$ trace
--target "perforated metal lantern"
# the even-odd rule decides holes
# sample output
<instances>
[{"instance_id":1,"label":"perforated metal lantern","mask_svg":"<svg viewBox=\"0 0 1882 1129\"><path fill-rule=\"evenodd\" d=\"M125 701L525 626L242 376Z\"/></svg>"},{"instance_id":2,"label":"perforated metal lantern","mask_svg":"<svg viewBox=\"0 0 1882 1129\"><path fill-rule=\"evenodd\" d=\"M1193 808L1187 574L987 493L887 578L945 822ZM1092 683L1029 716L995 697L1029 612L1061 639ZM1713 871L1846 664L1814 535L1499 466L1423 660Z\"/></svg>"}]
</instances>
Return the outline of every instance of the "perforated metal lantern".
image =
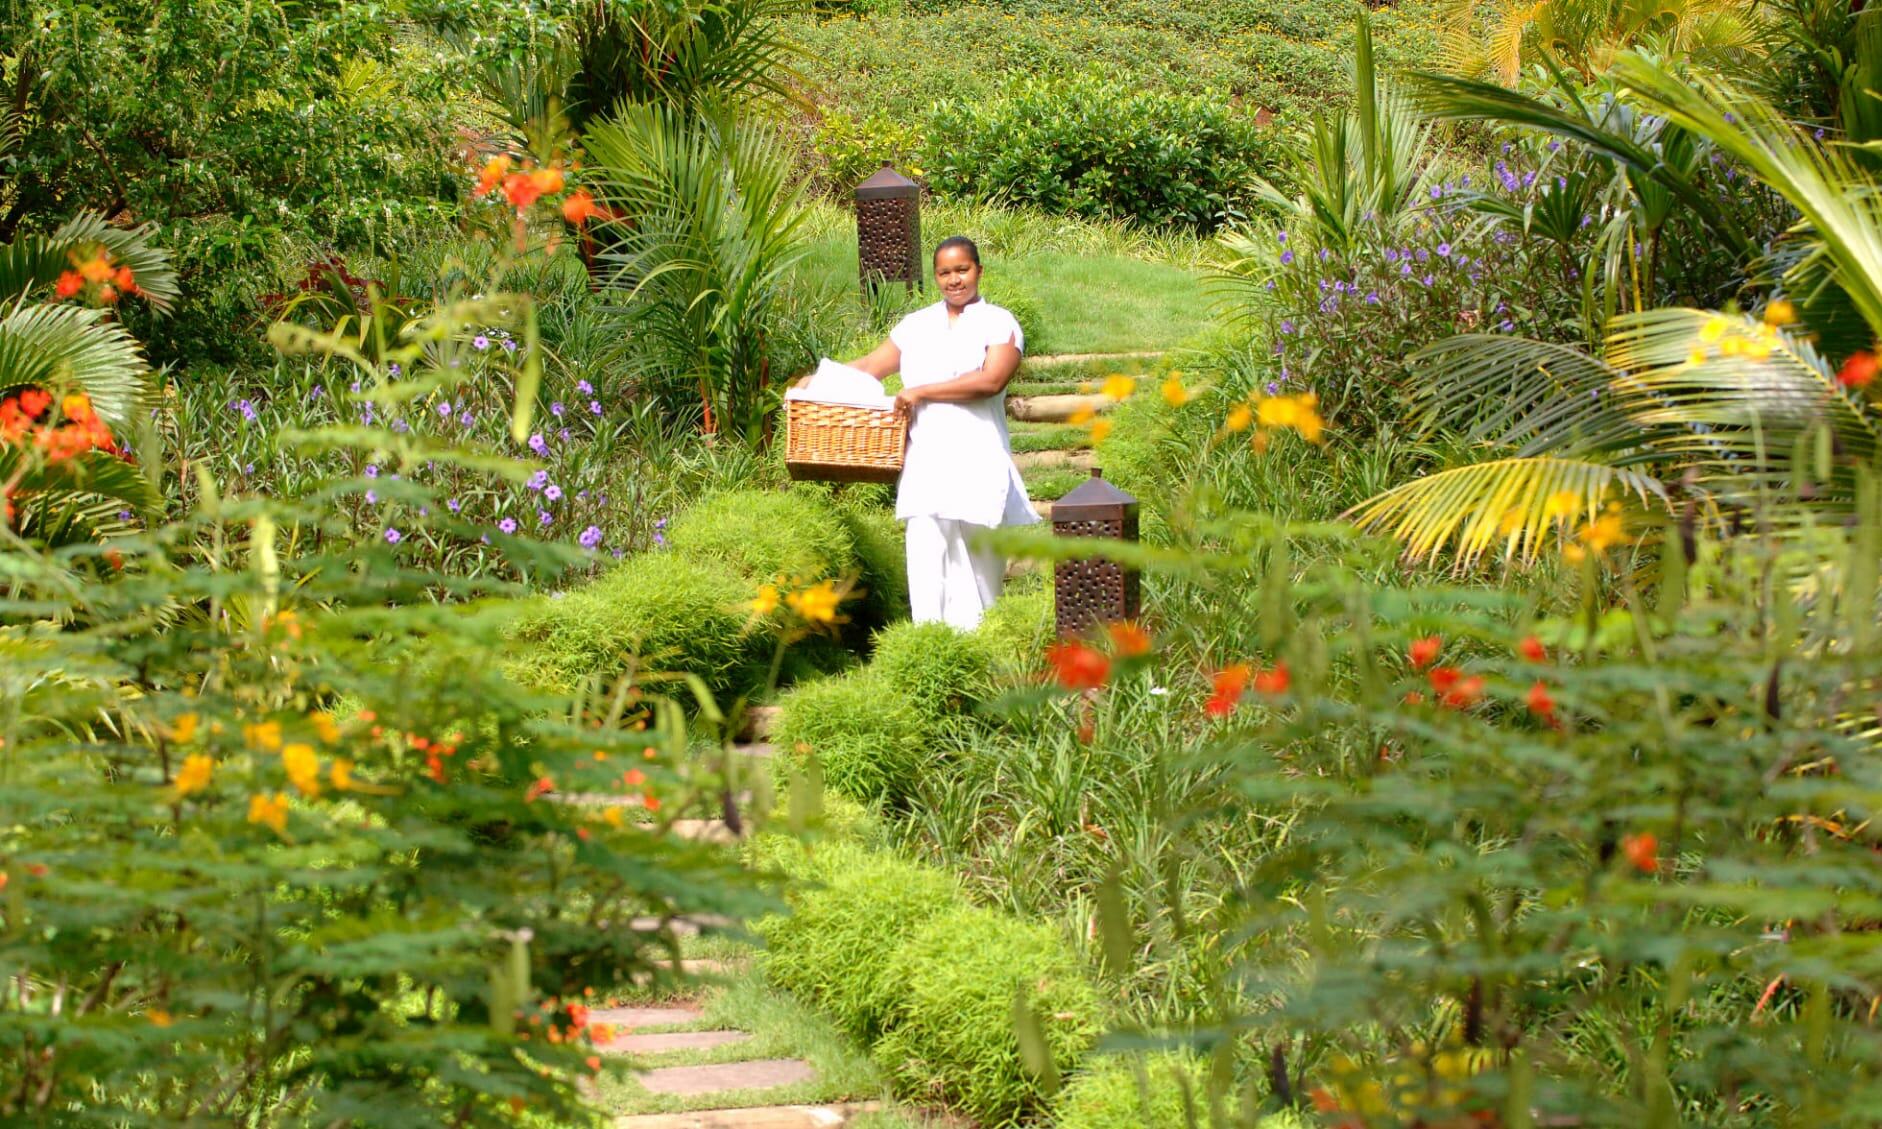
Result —
<instances>
[{"instance_id":1,"label":"perforated metal lantern","mask_svg":"<svg viewBox=\"0 0 1882 1129\"><path fill-rule=\"evenodd\" d=\"M923 286L918 186L886 163L855 189L860 278L865 294L886 282L900 282L912 290Z\"/></svg>"},{"instance_id":2,"label":"perforated metal lantern","mask_svg":"<svg viewBox=\"0 0 1882 1129\"><path fill-rule=\"evenodd\" d=\"M1102 557L1060 561L1055 568L1056 625L1059 636L1078 635L1099 624L1136 619L1142 610L1139 572ZM1138 500L1105 481L1100 470L1093 467L1090 478L1052 505L1051 516L1055 534L1062 537L1097 537L1133 541L1138 540Z\"/></svg>"}]
</instances>

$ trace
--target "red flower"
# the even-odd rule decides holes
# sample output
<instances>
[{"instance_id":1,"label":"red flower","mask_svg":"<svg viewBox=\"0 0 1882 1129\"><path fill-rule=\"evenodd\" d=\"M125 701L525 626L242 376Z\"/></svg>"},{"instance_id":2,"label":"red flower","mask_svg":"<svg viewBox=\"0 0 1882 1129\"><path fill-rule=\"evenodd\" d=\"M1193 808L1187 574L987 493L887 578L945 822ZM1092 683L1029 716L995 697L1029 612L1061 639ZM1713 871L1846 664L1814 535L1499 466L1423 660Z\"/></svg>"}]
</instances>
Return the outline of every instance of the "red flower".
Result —
<instances>
[{"instance_id":1,"label":"red flower","mask_svg":"<svg viewBox=\"0 0 1882 1129\"><path fill-rule=\"evenodd\" d=\"M28 388L19 393L18 402L21 409L29 418L37 420L50 407L52 400L50 393L37 388Z\"/></svg>"},{"instance_id":2,"label":"red flower","mask_svg":"<svg viewBox=\"0 0 1882 1129\"><path fill-rule=\"evenodd\" d=\"M554 781L549 777L545 776L533 781L526 792L526 801L532 802L555 789Z\"/></svg>"},{"instance_id":3,"label":"red flower","mask_svg":"<svg viewBox=\"0 0 1882 1129\"><path fill-rule=\"evenodd\" d=\"M1138 657L1148 653L1152 646L1149 634L1139 625L1129 622L1122 622L1109 625L1108 632L1117 654L1123 657Z\"/></svg>"},{"instance_id":4,"label":"red flower","mask_svg":"<svg viewBox=\"0 0 1882 1129\"><path fill-rule=\"evenodd\" d=\"M481 198L496 188L510 170L511 162L507 156L499 156L490 160L481 171L476 185L472 191L473 197Z\"/></svg>"},{"instance_id":5,"label":"red flower","mask_svg":"<svg viewBox=\"0 0 1882 1129\"><path fill-rule=\"evenodd\" d=\"M1480 675L1457 678L1441 695L1440 700L1444 706L1455 709L1467 709L1477 704L1483 696L1485 681Z\"/></svg>"},{"instance_id":6,"label":"red flower","mask_svg":"<svg viewBox=\"0 0 1882 1129\"><path fill-rule=\"evenodd\" d=\"M134 272L127 266L120 266L115 273L113 280L120 291L127 293L135 293L136 289Z\"/></svg>"},{"instance_id":7,"label":"red flower","mask_svg":"<svg viewBox=\"0 0 1882 1129\"><path fill-rule=\"evenodd\" d=\"M1527 693L1526 702L1528 709L1540 719L1552 723L1556 720L1554 713L1556 704L1543 681L1537 680Z\"/></svg>"},{"instance_id":8,"label":"red flower","mask_svg":"<svg viewBox=\"0 0 1882 1129\"><path fill-rule=\"evenodd\" d=\"M1226 717L1232 712L1254 673L1247 664L1237 663L1224 668L1214 675L1212 695L1204 708L1211 717Z\"/></svg>"},{"instance_id":9,"label":"red flower","mask_svg":"<svg viewBox=\"0 0 1882 1129\"><path fill-rule=\"evenodd\" d=\"M1458 681L1462 676L1462 672L1456 667L1446 665L1431 668L1427 674L1427 679L1432 690L1439 694L1447 693Z\"/></svg>"},{"instance_id":10,"label":"red flower","mask_svg":"<svg viewBox=\"0 0 1882 1129\"><path fill-rule=\"evenodd\" d=\"M72 297L82 289L85 280L75 272L67 270L60 274L55 284L55 294L60 299L66 299Z\"/></svg>"},{"instance_id":11,"label":"red flower","mask_svg":"<svg viewBox=\"0 0 1882 1129\"><path fill-rule=\"evenodd\" d=\"M1517 647L1519 654L1526 659L1532 662L1542 662L1546 660L1547 654L1546 648L1536 636L1532 634L1522 639Z\"/></svg>"},{"instance_id":12,"label":"red flower","mask_svg":"<svg viewBox=\"0 0 1882 1129\"><path fill-rule=\"evenodd\" d=\"M562 206L562 214L568 222L578 227L583 226L587 221L600 215L602 211L596 204L592 195L585 189L577 189L564 200Z\"/></svg>"},{"instance_id":13,"label":"red flower","mask_svg":"<svg viewBox=\"0 0 1882 1129\"><path fill-rule=\"evenodd\" d=\"M1837 378L1840 383L1849 388L1863 388L1874 381L1878 372L1878 360L1871 351L1861 351L1850 356L1839 370Z\"/></svg>"},{"instance_id":14,"label":"red flower","mask_svg":"<svg viewBox=\"0 0 1882 1129\"><path fill-rule=\"evenodd\" d=\"M1094 649L1081 643L1057 643L1046 649L1045 658L1052 668L1054 677L1063 689L1076 691L1091 690L1102 687L1108 678L1110 667L1109 659Z\"/></svg>"},{"instance_id":15,"label":"red flower","mask_svg":"<svg viewBox=\"0 0 1882 1129\"><path fill-rule=\"evenodd\" d=\"M1442 649L1441 639L1436 635L1415 639L1409 646L1409 657L1414 670L1423 670L1437 659Z\"/></svg>"},{"instance_id":16,"label":"red flower","mask_svg":"<svg viewBox=\"0 0 1882 1129\"><path fill-rule=\"evenodd\" d=\"M1262 671L1255 675L1253 682L1254 688L1257 692L1265 695L1276 696L1286 693L1291 683L1291 676L1285 662L1278 662L1273 669Z\"/></svg>"},{"instance_id":17,"label":"red flower","mask_svg":"<svg viewBox=\"0 0 1882 1129\"><path fill-rule=\"evenodd\" d=\"M1640 873L1655 873L1659 868L1657 853L1657 837L1651 833L1641 833L1624 837L1621 843L1622 852L1630 864Z\"/></svg>"}]
</instances>

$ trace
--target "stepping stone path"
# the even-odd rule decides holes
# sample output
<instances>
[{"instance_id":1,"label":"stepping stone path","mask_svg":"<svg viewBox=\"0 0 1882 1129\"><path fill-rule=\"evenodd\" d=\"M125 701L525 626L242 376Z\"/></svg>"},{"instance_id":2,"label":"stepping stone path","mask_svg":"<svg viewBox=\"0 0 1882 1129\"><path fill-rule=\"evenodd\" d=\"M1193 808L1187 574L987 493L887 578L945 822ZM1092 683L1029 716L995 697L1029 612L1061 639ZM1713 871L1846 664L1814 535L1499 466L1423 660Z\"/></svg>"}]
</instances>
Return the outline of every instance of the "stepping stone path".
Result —
<instances>
[{"instance_id":1,"label":"stepping stone path","mask_svg":"<svg viewBox=\"0 0 1882 1129\"><path fill-rule=\"evenodd\" d=\"M635 1071L635 1080L650 1093L692 1098L707 1098L716 1093L735 1094L745 1100L753 1094L816 1080L816 1069L802 1059L765 1058L703 1065L654 1067ZM620 1116L614 1120L615 1129L816 1129L847 1125L860 1114L880 1108L880 1102L799 1105L768 1105L720 1108L685 1113ZM700 1023L702 1012L693 1006L600 1008L591 1012L591 1022L614 1026L615 1036L599 1048L606 1054L642 1055L733 1046L751 1039L747 1032L731 1030L644 1031L636 1029L674 1027Z\"/></svg>"}]
</instances>

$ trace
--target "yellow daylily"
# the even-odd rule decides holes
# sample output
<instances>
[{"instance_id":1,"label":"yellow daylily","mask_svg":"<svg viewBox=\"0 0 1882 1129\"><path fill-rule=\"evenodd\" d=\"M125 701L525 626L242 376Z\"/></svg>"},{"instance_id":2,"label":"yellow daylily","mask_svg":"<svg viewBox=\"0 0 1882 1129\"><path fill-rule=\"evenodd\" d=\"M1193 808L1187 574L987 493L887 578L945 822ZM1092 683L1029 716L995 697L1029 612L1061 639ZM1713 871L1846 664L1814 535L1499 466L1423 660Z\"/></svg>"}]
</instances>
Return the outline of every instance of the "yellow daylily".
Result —
<instances>
[{"instance_id":1,"label":"yellow daylily","mask_svg":"<svg viewBox=\"0 0 1882 1129\"><path fill-rule=\"evenodd\" d=\"M298 791L309 797L316 796L319 791L319 767L317 754L310 745L303 743L293 743L285 746L281 752L284 768L291 782Z\"/></svg>"},{"instance_id":2,"label":"yellow daylily","mask_svg":"<svg viewBox=\"0 0 1882 1129\"><path fill-rule=\"evenodd\" d=\"M278 834L284 834L288 808L288 800L285 793L277 792L271 797L265 794L256 794L251 797L247 818L249 823L268 826Z\"/></svg>"},{"instance_id":3,"label":"yellow daylily","mask_svg":"<svg viewBox=\"0 0 1882 1129\"><path fill-rule=\"evenodd\" d=\"M185 797L207 788L211 781L215 762L207 754L192 754L186 757L175 778L174 785L178 798Z\"/></svg>"}]
</instances>

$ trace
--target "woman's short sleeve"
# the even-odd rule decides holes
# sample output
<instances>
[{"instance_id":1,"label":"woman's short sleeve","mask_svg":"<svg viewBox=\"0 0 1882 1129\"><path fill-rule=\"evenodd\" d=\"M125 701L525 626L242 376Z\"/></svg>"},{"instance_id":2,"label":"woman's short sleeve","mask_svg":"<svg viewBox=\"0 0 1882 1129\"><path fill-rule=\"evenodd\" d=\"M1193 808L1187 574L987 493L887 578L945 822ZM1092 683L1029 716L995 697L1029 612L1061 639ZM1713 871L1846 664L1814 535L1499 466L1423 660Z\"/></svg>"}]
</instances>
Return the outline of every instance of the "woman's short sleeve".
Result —
<instances>
[{"instance_id":1,"label":"woman's short sleeve","mask_svg":"<svg viewBox=\"0 0 1882 1129\"><path fill-rule=\"evenodd\" d=\"M998 317L992 320L992 331L989 335L988 346L1011 343L1024 355L1025 350L1023 330L1015 317L1008 311L1003 308L998 308Z\"/></svg>"},{"instance_id":2,"label":"woman's short sleeve","mask_svg":"<svg viewBox=\"0 0 1882 1129\"><path fill-rule=\"evenodd\" d=\"M889 339L905 355L917 346L920 334L914 323L919 313L911 313L903 317L890 331Z\"/></svg>"}]
</instances>

